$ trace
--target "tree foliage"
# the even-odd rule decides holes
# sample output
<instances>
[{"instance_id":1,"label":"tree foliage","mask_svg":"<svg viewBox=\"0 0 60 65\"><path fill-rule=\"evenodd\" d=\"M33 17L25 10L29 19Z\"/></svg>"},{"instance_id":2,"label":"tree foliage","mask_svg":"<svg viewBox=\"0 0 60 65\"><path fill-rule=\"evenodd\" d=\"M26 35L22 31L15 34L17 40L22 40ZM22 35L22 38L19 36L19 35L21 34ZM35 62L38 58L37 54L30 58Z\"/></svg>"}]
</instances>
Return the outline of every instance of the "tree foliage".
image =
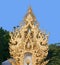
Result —
<instances>
[{"instance_id":1,"label":"tree foliage","mask_svg":"<svg viewBox=\"0 0 60 65\"><path fill-rule=\"evenodd\" d=\"M5 31L1 26L0 31L0 62L2 62L6 60L6 59L10 57L9 51L8 47L10 46L8 44L10 36L9 37L9 33L6 29Z\"/></svg>"},{"instance_id":2,"label":"tree foliage","mask_svg":"<svg viewBox=\"0 0 60 65\"><path fill-rule=\"evenodd\" d=\"M60 65L60 43L55 43L57 44L53 44L49 45L49 52L48 57L49 61L48 65Z\"/></svg>"}]
</instances>

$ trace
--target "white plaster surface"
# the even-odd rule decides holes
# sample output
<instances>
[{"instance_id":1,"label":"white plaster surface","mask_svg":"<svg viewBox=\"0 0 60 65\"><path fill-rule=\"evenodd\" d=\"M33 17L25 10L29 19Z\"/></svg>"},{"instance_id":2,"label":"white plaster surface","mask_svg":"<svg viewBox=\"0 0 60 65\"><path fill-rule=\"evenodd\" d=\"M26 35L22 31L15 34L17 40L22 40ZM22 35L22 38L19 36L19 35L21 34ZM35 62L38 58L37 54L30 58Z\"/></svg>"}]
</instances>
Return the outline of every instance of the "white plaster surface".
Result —
<instances>
[{"instance_id":1,"label":"white plaster surface","mask_svg":"<svg viewBox=\"0 0 60 65\"><path fill-rule=\"evenodd\" d=\"M11 63L7 60L3 62L2 61L2 65L11 65Z\"/></svg>"},{"instance_id":2,"label":"white plaster surface","mask_svg":"<svg viewBox=\"0 0 60 65\"><path fill-rule=\"evenodd\" d=\"M29 59L30 62L29 65L32 65L32 55L30 53L26 53L28 54L25 54L24 61L24 65L27 65L27 60Z\"/></svg>"}]
</instances>

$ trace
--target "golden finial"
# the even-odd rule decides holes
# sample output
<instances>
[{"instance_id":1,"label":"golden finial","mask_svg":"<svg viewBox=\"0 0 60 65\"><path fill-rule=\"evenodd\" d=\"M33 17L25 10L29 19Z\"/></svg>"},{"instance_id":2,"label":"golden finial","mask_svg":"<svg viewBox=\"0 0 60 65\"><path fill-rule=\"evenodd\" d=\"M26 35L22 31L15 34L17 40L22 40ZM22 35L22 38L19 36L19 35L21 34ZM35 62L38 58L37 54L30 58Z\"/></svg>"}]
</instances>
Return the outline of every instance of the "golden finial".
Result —
<instances>
[{"instance_id":1,"label":"golden finial","mask_svg":"<svg viewBox=\"0 0 60 65\"><path fill-rule=\"evenodd\" d=\"M29 7L28 11L24 19L24 20L26 24L30 23L33 24L36 20L36 19L32 11L32 9L33 8Z\"/></svg>"},{"instance_id":2,"label":"golden finial","mask_svg":"<svg viewBox=\"0 0 60 65\"><path fill-rule=\"evenodd\" d=\"M29 6L28 13L32 13L32 8L30 7Z\"/></svg>"}]
</instances>

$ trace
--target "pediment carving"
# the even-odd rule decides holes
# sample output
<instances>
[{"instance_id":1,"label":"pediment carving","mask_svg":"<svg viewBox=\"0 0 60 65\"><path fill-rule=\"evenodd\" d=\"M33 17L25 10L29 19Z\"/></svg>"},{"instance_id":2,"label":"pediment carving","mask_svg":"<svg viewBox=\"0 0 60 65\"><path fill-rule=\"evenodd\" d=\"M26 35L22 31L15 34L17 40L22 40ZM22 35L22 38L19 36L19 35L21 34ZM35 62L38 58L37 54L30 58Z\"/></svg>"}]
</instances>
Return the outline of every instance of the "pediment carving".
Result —
<instances>
[{"instance_id":1,"label":"pediment carving","mask_svg":"<svg viewBox=\"0 0 60 65\"><path fill-rule=\"evenodd\" d=\"M35 24L36 20L36 19L33 13L32 14L32 9L30 8L29 7L28 12L24 18L24 20L25 24L20 27L14 29L14 31L10 33L11 39L10 38L9 48L11 57L13 57L17 63L19 65L24 65L24 61L25 63L24 58L24 54L29 52L30 53L32 54L32 59L31 57L32 63L32 65L45 65L49 62L47 61L42 61L47 57L48 53L48 35L44 32L43 32L39 29L37 24ZM29 61L31 60L27 61L27 63L31 63Z\"/></svg>"}]
</instances>

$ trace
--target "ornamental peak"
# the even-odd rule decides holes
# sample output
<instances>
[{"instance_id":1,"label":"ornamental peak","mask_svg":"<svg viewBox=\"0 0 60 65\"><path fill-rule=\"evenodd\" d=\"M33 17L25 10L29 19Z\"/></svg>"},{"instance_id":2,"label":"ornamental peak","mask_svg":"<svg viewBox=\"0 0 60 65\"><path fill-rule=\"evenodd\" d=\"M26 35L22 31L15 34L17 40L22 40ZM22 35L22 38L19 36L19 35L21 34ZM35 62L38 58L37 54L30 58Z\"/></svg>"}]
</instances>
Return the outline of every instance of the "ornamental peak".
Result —
<instances>
[{"instance_id":1,"label":"ornamental peak","mask_svg":"<svg viewBox=\"0 0 60 65\"><path fill-rule=\"evenodd\" d=\"M28 23L35 24L33 23L37 20L36 19L32 11L32 9L33 8L29 7L28 11L24 18L25 23L28 24Z\"/></svg>"},{"instance_id":2,"label":"ornamental peak","mask_svg":"<svg viewBox=\"0 0 60 65\"><path fill-rule=\"evenodd\" d=\"M28 13L32 13L32 8L30 7L29 6Z\"/></svg>"}]
</instances>

